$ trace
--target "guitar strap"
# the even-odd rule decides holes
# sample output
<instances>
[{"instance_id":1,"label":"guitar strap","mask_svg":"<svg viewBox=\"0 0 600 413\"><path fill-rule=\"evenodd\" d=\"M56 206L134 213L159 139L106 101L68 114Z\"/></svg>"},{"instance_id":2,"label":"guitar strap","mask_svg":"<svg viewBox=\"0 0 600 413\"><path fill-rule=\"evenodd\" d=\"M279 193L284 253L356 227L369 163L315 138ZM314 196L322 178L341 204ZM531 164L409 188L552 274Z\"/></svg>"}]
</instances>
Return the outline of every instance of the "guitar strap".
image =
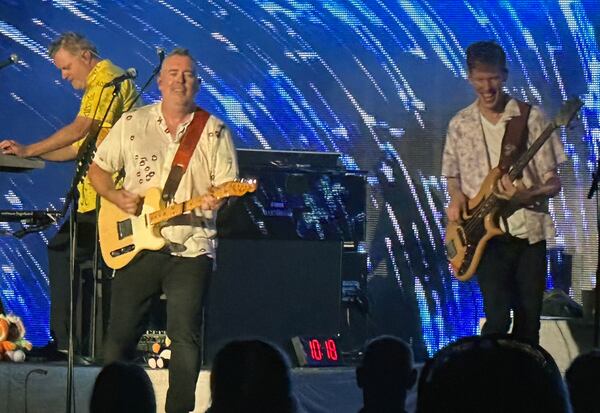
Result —
<instances>
[{"instance_id":1,"label":"guitar strap","mask_svg":"<svg viewBox=\"0 0 600 413\"><path fill-rule=\"evenodd\" d=\"M501 151L498 167L505 175L517 160L527 149L528 133L527 123L531 107L532 106L522 101L516 100L520 111L520 115L512 118L508 121L505 132L502 140Z\"/></svg>"},{"instance_id":2,"label":"guitar strap","mask_svg":"<svg viewBox=\"0 0 600 413\"><path fill-rule=\"evenodd\" d=\"M178 149L174 157L169 175L166 181L161 197L164 202L170 202L173 198L180 182L189 164L189 162L210 116L210 113L197 107L195 111L194 117L181 141Z\"/></svg>"}]
</instances>

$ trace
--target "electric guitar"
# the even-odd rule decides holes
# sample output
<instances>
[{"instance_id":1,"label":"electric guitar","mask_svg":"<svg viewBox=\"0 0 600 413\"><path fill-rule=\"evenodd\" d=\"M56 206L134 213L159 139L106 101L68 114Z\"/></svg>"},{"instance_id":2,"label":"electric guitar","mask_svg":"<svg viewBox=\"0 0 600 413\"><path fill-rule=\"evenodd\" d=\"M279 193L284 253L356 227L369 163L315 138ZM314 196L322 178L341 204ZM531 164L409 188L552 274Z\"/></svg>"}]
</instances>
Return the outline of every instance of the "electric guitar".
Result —
<instances>
[{"instance_id":1,"label":"electric guitar","mask_svg":"<svg viewBox=\"0 0 600 413\"><path fill-rule=\"evenodd\" d=\"M499 222L500 217L505 210L507 202L495 195L498 180L503 176L502 171L496 167L490 171L484 180L477 195L467 201L467 210L462 213L462 222L449 222L446 228L445 243L446 252L455 277L462 281L467 281L473 276L478 266L488 241L492 238L505 233L500 229ZM572 98L564 103L559 113L526 151L518 159L508 173L509 179L513 181L518 178L525 167L541 147L550 137L556 128L568 125L574 116L584 104L577 98Z\"/></svg>"},{"instance_id":2,"label":"electric guitar","mask_svg":"<svg viewBox=\"0 0 600 413\"><path fill-rule=\"evenodd\" d=\"M142 250L158 250L164 247L167 242L160 234L160 224L172 218L193 210L201 205L205 198L212 195L216 200L232 196L240 196L256 190L257 186L256 180L230 181L213 188L206 194L191 199L182 203L176 203L165 207L161 197L161 188L151 188L145 193L140 215L130 215L102 197L98 220L99 230L99 240L103 259L110 268L119 269L125 266Z\"/></svg>"}]
</instances>

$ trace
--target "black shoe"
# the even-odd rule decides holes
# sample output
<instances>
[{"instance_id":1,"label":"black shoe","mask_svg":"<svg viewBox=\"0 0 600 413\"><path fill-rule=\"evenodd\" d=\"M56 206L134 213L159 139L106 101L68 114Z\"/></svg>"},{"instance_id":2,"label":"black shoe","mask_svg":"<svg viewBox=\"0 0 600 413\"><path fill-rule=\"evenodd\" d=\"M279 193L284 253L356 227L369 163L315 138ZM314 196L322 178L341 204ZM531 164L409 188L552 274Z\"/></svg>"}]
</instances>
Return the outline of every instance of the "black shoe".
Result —
<instances>
[{"instance_id":1,"label":"black shoe","mask_svg":"<svg viewBox=\"0 0 600 413\"><path fill-rule=\"evenodd\" d=\"M30 351L26 353L26 359L30 361L38 362L53 361L67 361L67 354L58 350L47 347L34 347Z\"/></svg>"},{"instance_id":2,"label":"black shoe","mask_svg":"<svg viewBox=\"0 0 600 413\"><path fill-rule=\"evenodd\" d=\"M93 358L86 356L79 355L75 355L73 361L75 365L79 365L88 366L95 365L99 364L95 362Z\"/></svg>"},{"instance_id":3,"label":"black shoe","mask_svg":"<svg viewBox=\"0 0 600 413\"><path fill-rule=\"evenodd\" d=\"M60 350L47 346L39 348L34 348L27 354L27 358L31 361L37 361L41 362L45 361L54 362L68 362L68 352L65 350ZM83 356L75 354L73 360L73 364L78 365L94 365L94 360L90 357Z\"/></svg>"}]
</instances>

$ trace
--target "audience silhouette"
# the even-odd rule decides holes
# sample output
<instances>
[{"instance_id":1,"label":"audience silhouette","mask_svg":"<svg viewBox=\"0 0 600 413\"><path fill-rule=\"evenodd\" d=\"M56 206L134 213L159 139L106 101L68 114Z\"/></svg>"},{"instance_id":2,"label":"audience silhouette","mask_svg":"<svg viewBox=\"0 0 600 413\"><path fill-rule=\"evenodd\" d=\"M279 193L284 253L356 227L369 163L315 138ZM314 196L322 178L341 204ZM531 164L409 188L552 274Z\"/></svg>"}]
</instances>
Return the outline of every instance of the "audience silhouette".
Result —
<instances>
[{"instance_id":1,"label":"audience silhouette","mask_svg":"<svg viewBox=\"0 0 600 413\"><path fill-rule=\"evenodd\" d=\"M582 354L575 358L571 365L567 370L565 376L574 413L600 413L600 404L597 397L600 393L600 350L595 350L588 353Z\"/></svg>"},{"instance_id":2,"label":"audience silhouette","mask_svg":"<svg viewBox=\"0 0 600 413\"><path fill-rule=\"evenodd\" d=\"M289 363L281 351L272 345L260 340L240 340L230 342L218 351L213 361L210 380L211 396L211 407L206 411L212 413L253 413L258 412L281 413L294 413L296 409L296 404L291 394L291 384L289 372Z\"/></svg>"},{"instance_id":3,"label":"audience silhouette","mask_svg":"<svg viewBox=\"0 0 600 413\"><path fill-rule=\"evenodd\" d=\"M90 403L90 413L156 413L156 401L154 391L150 379L143 368L137 365L121 362L114 362L105 366L98 375L96 379Z\"/></svg>"},{"instance_id":4,"label":"audience silhouette","mask_svg":"<svg viewBox=\"0 0 600 413\"><path fill-rule=\"evenodd\" d=\"M472 413L476 412L497 413L519 413L523 412L566 413L571 411L568 396L558 368L549 353L538 345L519 341L507 335L489 335L463 338L442 349L431 359L426 362L420 375L418 391L417 413Z\"/></svg>"},{"instance_id":5,"label":"audience silhouette","mask_svg":"<svg viewBox=\"0 0 600 413\"><path fill-rule=\"evenodd\" d=\"M381 336L374 339L367 344L361 364L356 370L357 385L363 390L363 407L359 413L398 413L405 412L405 404L407 392L414 386L417 376L417 372L413 365L413 354L409 345L401 339L391 336Z\"/></svg>"}]
</instances>

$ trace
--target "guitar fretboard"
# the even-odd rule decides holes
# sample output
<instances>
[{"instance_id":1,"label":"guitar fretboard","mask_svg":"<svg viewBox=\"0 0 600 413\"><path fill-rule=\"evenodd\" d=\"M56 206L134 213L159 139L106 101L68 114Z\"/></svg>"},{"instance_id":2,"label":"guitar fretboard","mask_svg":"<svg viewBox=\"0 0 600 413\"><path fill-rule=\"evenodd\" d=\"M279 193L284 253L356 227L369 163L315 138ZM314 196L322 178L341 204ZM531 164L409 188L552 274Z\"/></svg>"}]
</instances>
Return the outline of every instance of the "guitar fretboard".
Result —
<instances>
[{"instance_id":1,"label":"guitar fretboard","mask_svg":"<svg viewBox=\"0 0 600 413\"><path fill-rule=\"evenodd\" d=\"M523 170L529 162L535 155L542 145L546 142L553 132L557 127L554 123L550 123L542 133L525 152L519 158L515 163L513 167L509 173L509 178L513 181L518 178Z\"/></svg>"},{"instance_id":2,"label":"guitar fretboard","mask_svg":"<svg viewBox=\"0 0 600 413\"><path fill-rule=\"evenodd\" d=\"M150 224L153 225L183 214L201 206L208 196L211 196L218 200L232 196L240 196L248 192L253 192L256 188L256 181L253 180L239 182L231 181L211 189L209 193L195 197L183 203L177 203L161 209L148 215Z\"/></svg>"},{"instance_id":3,"label":"guitar fretboard","mask_svg":"<svg viewBox=\"0 0 600 413\"><path fill-rule=\"evenodd\" d=\"M183 203L177 203L149 214L149 220L152 225L163 222L174 217L181 215L198 207L201 206L203 199L207 196L203 195L198 197L193 198L190 200Z\"/></svg>"}]
</instances>

